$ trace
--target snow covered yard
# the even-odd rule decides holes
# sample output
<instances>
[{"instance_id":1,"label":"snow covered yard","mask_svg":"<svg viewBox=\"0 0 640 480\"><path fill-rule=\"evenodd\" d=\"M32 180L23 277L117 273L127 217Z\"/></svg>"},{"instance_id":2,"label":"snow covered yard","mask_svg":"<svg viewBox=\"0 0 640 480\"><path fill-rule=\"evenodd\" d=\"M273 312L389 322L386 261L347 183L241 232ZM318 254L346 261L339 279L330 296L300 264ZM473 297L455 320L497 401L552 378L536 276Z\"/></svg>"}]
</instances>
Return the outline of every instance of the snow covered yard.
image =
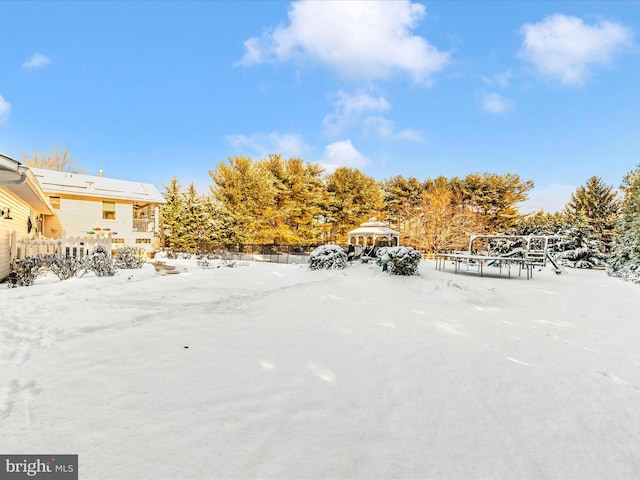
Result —
<instances>
[{"instance_id":1,"label":"snow covered yard","mask_svg":"<svg viewBox=\"0 0 640 480\"><path fill-rule=\"evenodd\" d=\"M610 278L602 271L536 272L533 279L480 277L436 271L433 262L422 262L420 278L383 275L375 265L355 264L345 271L310 271L305 266L257 263L231 268L204 269L189 261L174 261L178 275L161 275L150 265L109 278L41 279L32 288L0 289L0 445L1 453L78 453L81 479L212 479L293 478L297 479L484 478L632 479L640 477L640 286Z\"/></svg>"}]
</instances>

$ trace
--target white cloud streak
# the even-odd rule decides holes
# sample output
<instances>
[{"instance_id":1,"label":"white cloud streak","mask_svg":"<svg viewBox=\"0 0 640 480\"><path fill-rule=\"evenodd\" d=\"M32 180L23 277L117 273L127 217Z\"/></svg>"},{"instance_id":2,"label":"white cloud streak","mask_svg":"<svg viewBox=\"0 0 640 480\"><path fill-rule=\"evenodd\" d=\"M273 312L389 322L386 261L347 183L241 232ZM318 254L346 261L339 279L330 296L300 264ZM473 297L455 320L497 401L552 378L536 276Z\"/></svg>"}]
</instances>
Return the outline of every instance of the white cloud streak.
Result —
<instances>
[{"instance_id":1,"label":"white cloud streak","mask_svg":"<svg viewBox=\"0 0 640 480\"><path fill-rule=\"evenodd\" d=\"M538 23L528 23L522 26L520 31L524 38L522 48L519 53L520 57L531 63L538 73L567 85L582 85L590 74L590 68L597 65L606 65L610 63L613 56L621 50L632 45L633 41L631 31L619 24L603 20L593 25L585 24L580 18L559 14L555 14Z\"/></svg>"},{"instance_id":2,"label":"white cloud streak","mask_svg":"<svg viewBox=\"0 0 640 480\"><path fill-rule=\"evenodd\" d=\"M509 70L491 77L482 77L482 81L487 85L493 87L508 88L514 75L511 68Z\"/></svg>"},{"instance_id":3,"label":"white cloud streak","mask_svg":"<svg viewBox=\"0 0 640 480\"><path fill-rule=\"evenodd\" d=\"M490 93L483 95L481 102L483 110L488 113L501 115L509 113L515 110L515 102L496 93Z\"/></svg>"},{"instance_id":4,"label":"white cloud streak","mask_svg":"<svg viewBox=\"0 0 640 480\"><path fill-rule=\"evenodd\" d=\"M272 132L273 133L257 133L249 136L241 134L231 135L226 135L226 140L230 144L239 152L249 155L257 155L261 157L265 157L270 154L276 153L288 157L300 157L311 150L311 149L304 141L301 135L297 134Z\"/></svg>"},{"instance_id":5,"label":"white cloud streak","mask_svg":"<svg viewBox=\"0 0 640 480\"><path fill-rule=\"evenodd\" d=\"M424 5L405 0L372 2L368 1L327 1L301 0L292 3L288 12L289 24L266 32L260 37L254 37L245 41L245 56L237 63L245 66L267 62L281 62L306 59L323 64L342 75L355 78L382 79L399 72L408 74L417 82L429 84L433 75L444 68L450 62L450 53L440 51L421 36L415 35L411 32L426 15Z\"/></svg>"},{"instance_id":6,"label":"white cloud streak","mask_svg":"<svg viewBox=\"0 0 640 480\"><path fill-rule=\"evenodd\" d=\"M323 120L323 127L326 134L332 136L337 136L341 135L346 131L360 125L365 112L380 112L387 111L390 107L389 103L383 96L375 97L364 91L351 95L341 89L335 95L334 108L334 112L326 116Z\"/></svg>"},{"instance_id":7,"label":"white cloud streak","mask_svg":"<svg viewBox=\"0 0 640 480\"><path fill-rule=\"evenodd\" d=\"M44 55L35 52L29 60L26 61L21 65L25 68L33 69L42 67L48 65L52 63L50 59Z\"/></svg>"},{"instance_id":8,"label":"white cloud streak","mask_svg":"<svg viewBox=\"0 0 640 480\"><path fill-rule=\"evenodd\" d=\"M6 124L11 113L11 103L10 103L4 99L4 97L0 95L0 125Z\"/></svg>"},{"instance_id":9,"label":"white cloud streak","mask_svg":"<svg viewBox=\"0 0 640 480\"><path fill-rule=\"evenodd\" d=\"M365 167L370 164L370 160L356 150L349 139L331 143L326 146L323 159L319 163L325 169L326 173L331 173L340 167L361 168Z\"/></svg>"},{"instance_id":10,"label":"white cloud streak","mask_svg":"<svg viewBox=\"0 0 640 480\"><path fill-rule=\"evenodd\" d=\"M340 89L335 95L334 112L326 116L323 121L324 133L330 136L339 136L351 129L357 129L364 135L372 135L382 139L417 141L423 141L423 134L417 130L409 129L398 131L394 122L385 117L378 115L369 115L369 113L379 113L388 111L391 107L387 99L381 96L375 96L363 90L352 95Z\"/></svg>"}]
</instances>

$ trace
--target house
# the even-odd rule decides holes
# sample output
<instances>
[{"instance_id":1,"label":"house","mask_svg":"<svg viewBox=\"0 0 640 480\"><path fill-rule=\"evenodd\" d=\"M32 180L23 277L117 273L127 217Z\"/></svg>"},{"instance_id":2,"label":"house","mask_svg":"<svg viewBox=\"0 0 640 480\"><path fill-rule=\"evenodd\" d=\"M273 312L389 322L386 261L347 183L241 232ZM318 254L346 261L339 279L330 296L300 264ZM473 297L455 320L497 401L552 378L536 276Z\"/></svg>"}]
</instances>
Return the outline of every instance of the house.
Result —
<instances>
[{"instance_id":1,"label":"house","mask_svg":"<svg viewBox=\"0 0 640 480\"><path fill-rule=\"evenodd\" d=\"M98 176L33 168L29 169L36 178L54 211L55 215L45 216L41 231L44 236L50 238L58 238L64 233L70 236L102 235L111 234L113 249L122 246L143 247L150 255L160 248L160 207L165 201L160 192L151 184L104 177L101 170Z\"/></svg>"},{"instance_id":2,"label":"house","mask_svg":"<svg viewBox=\"0 0 640 480\"><path fill-rule=\"evenodd\" d=\"M44 219L56 215L54 210L32 171L24 165L8 156L0 153L0 280L6 278L10 272L11 252L11 239L12 235L20 238L41 232Z\"/></svg>"}]
</instances>

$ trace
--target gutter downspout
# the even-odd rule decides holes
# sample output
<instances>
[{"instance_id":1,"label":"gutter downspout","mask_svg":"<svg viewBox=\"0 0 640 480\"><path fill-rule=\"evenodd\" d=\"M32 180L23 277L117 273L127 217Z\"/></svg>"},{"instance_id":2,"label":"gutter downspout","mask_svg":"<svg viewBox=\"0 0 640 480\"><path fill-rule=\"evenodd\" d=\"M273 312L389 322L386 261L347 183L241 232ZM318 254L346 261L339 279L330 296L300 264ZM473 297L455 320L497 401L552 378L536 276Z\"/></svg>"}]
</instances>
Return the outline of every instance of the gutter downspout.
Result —
<instances>
[{"instance_id":1,"label":"gutter downspout","mask_svg":"<svg viewBox=\"0 0 640 480\"><path fill-rule=\"evenodd\" d=\"M17 171L15 172L20 174L21 176L18 180L8 181L4 181L0 184L3 185L17 185L21 184L25 182L27 178L27 173L25 173L29 170L25 167L19 166Z\"/></svg>"}]
</instances>

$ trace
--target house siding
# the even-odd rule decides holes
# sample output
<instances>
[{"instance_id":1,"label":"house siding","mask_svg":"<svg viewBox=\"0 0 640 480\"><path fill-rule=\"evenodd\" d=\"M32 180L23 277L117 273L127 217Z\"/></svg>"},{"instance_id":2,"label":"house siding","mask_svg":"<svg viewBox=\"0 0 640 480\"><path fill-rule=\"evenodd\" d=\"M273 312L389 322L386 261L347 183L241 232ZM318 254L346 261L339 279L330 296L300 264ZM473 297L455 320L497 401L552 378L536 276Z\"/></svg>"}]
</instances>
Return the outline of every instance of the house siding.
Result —
<instances>
[{"instance_id":1,"label":"house siding","mask_svg":"<svg viewBox=\"0 0 640 480\"><path fill-rule=\"evenodd\" d=\"M0 281L8 276L10 272L10 236L8 231L0 230Z\"/></svg>"},{"instance_id":2,"label":"house siding","mask_svg":"<svg viewBox=\"0 0 640 480\"><path fill-rule=\"evenodd\" d=\"M122 243L116 243L117 247L126 245L140 247L150 252L159 248L159 238L151 232L141 232L133 230L133 201L115 199L111 198L88 198L84 197L60 195L60 208L57 212L58 219L51 222L51 228L45 226L45 236L56 238L60 236L62 232L57 235L52 230L64 227L66 234L71 236L80 235L85 235L99 227L103 232L107 227L112 233L112 237L122 239ZM116 203L116 218L112 220L106 220L102 218L102 200ZM151 243L139 244L135 241L142 238L151 239Z\"/></svg>"},{"instance_id":3,"label":"house siding","mask_svg":"<svg viewBox=\"0 0 640 480\"><path fill-rule=\"evenodd\" d=\"M0 281L6 278L10 271L10 244L11 232L16 231L18 240L29 235L27 226L30 215L35 228L35 214L28 205L0 186L0 209L5 210L9 207L11 219L0 218Z\"/></svg>"}]
</instances>

